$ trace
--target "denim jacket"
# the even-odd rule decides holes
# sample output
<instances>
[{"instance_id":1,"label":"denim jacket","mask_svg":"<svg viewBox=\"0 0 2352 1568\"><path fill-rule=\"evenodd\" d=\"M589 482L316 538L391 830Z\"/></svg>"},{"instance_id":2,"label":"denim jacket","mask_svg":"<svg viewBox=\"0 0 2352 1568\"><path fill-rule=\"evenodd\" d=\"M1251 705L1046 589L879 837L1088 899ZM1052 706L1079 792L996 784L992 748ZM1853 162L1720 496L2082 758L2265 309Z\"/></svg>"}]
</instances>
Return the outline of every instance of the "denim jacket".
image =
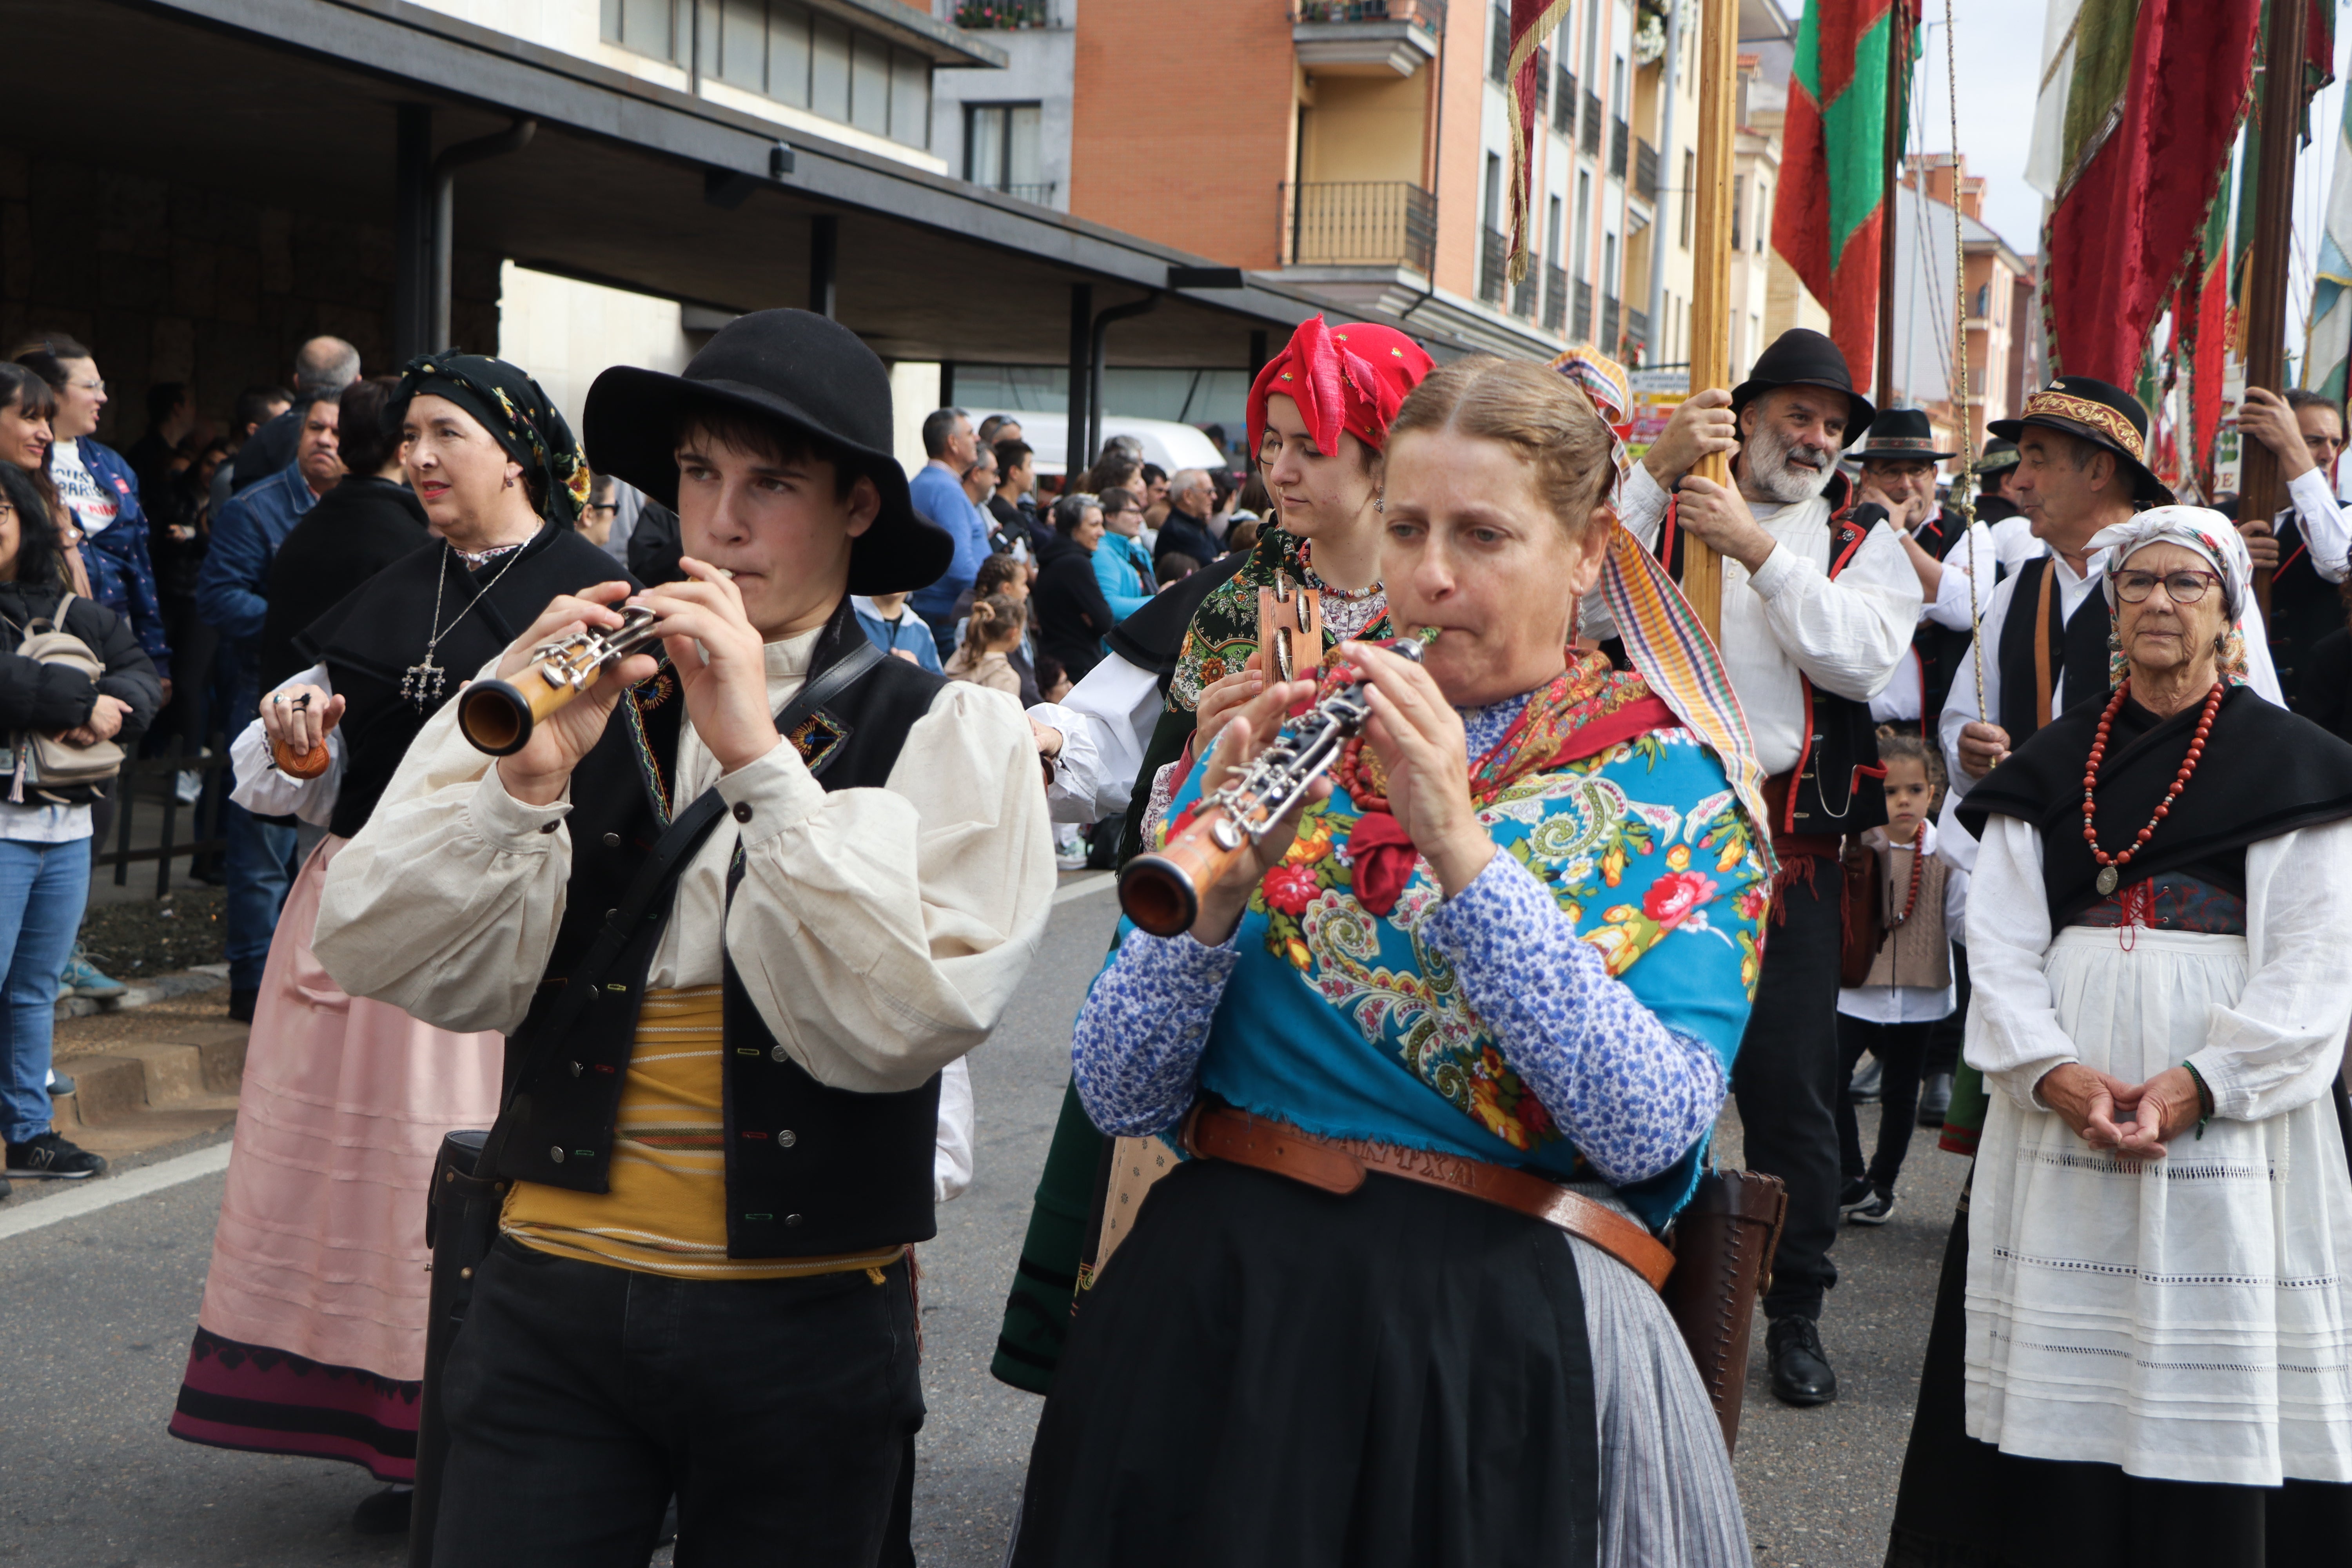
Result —
<instances>
[{"instance_id":1,"label":"denim jacket","mask_svg":"<svg viewBox=\"0 0 2352 1568\"><path fill-rule=\"evenodd\" d=\"M278 547L316 500L298 466L292 466L236 493L215 519L211 543L197 579L197 613L222 636L225 656L234 661L239 692L250 693L257 687L259 642L268 613L268 578Z\"/></svg>"},{"instance_id":2,"label":"denim jacket","mask_svg":"<svg viewBox=\"0 0 2352 1568\"><path fill-rule=\"evenodd\" d=\"M124 458L87 435L77 441L78 456L96 483L113 489L120 500L116 521L100 532L85 538L81 549L95 601L127 619L161 679L171 678L171 653L150 552L149 520L143 508L137 479Z\"/></svg>"}]
</instances>

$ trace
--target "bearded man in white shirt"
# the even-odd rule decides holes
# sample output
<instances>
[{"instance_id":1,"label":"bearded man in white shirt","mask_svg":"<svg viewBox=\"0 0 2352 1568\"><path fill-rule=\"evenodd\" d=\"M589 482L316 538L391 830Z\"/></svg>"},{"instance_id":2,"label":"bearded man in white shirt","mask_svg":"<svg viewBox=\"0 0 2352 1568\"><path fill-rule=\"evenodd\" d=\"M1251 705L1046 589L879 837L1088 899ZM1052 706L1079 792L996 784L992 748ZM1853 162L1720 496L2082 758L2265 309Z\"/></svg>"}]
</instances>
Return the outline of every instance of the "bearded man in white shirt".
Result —
<instances>
[{"instance_id":1,"label":"bearded man in white shirt","mask_svg":"<svg viewBox=\"0 0 2352 1568\"><path fill-rule=\"evenodd\" d=\"M509 1035L505 1103L475 1173L504 1191L498 1243L476 1269L437 1396L451 1436L432 1538L441 1565L642 1565L671 1498L698 1561L875 1562L923 1417L908 1246L934 1236L934 1143L943 1071L991 1031L1039 945L1055 877L1028 725L1012 699L881 655L858 627L849 599L923 587L948 567L951 542L914 512L895 458L887 373L852 332L808 311L763 310L730 322L679 375L621 367L597 378L583 421L591 461L678 512L686 580L645 591L665 658L630 657L492 763L460 736L455 701L425 726L370 823L338 858L323 900L315 950L341 984L442 1024ZM518 678L539 644L576 627L612 628L628 583L558 599L485 676Z\"/></svg>"},{"instance_id":2,"label":"bearded man in white shirt","mask_svg":"<svg viewBox=\"0 0 2352 1568\"><path fill-rule=\"evenodd\" d=\"M1880 507L1855 508L1837 459L1876 417L1832 341L1819 333L1794 328L1771 344L1736 390L1705 389L1685 402L1625 484L1623 523L1678 572L1683 535L1698 539L1723 555L1721 648L1765 772L1773 841L1783 865L1753 1010L1733 1071L1748 1168L1780 1176L1789 1186L1789 1210L1765 1304L1773 1393L1787 1404L1813 1406L1834 1399L1837 1385L1816 1325L1837 1270L1827 1254L1840 1226L1835 1013L1841 937L1840 838L1885 822L1870 705L1908 658L1923 600L1920 579ZM1705 453L1738 450L1732 489L1688 474ZM1588 636L1614 633L1591 602L1583 621Z\"/></svg>"}]
</instances>

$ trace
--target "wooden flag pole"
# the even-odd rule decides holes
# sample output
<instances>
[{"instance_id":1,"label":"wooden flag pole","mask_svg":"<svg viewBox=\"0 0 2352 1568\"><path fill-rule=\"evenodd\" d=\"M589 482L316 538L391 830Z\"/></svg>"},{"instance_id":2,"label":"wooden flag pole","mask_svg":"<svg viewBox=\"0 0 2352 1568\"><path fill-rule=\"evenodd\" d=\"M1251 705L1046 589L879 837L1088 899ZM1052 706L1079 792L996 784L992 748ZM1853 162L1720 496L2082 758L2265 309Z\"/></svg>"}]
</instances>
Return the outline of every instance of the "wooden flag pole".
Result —
<instances>
[{"instance_id":1,"label":"wooden flag pole","mask_svg":"<svg viewBox=\"0 0 2352 1568\"><path fill-rule=\"evenodd\" d=\"M2264 79L2261 100L2261 153L2256 178L2256 210L2247 299L2245 384L2280 393L2284 389L2284 340L2294 171L2304 105L2305 5L2292 3L2273 5L2263 66ZM2270 521L2287 502L2277 455L2259 440L2241 441L2241 518ZM2266 568L2254 573L2255 597L2268 625L2273 572Z\"/></svg>"},{"instance_id":2,"label":"wooden flag pole","mask_svg":"<svg viewBox=\"0 0 2352 1568\"><path fill-rule=\"evenodd\" d=\"M1905 79L1909 61L1906 29L1909 9L1899 0L1889 8L1889 44L1882 194L1875 395L1876 406L1884 412L1896 404L1894 382L1895 304L1898 269L1897 254L1898 173L1904 162L1906 126L1902 109L1907 85Z\"/></svg>"},{"instance_id":3,"label":"wooden flag pole","mask_svg":"<svg viewBox=\"0 0 2352 1568\"><path fill-rule=\"evenodd\" d=\"M1729 386L1731 188L1737 110L1737 61L1738 0L1701 0L1697 86L1698 124L1694 203L1696 260L1690 313L1690 392ZM1722 580L1720 559L1714 551L1685 531L1683 540L1683 591L1710 636L1720 641ZM1731 482L1727 457L1711 453L1692 472L1728 487Z\"/></svg>"}]
</instances>

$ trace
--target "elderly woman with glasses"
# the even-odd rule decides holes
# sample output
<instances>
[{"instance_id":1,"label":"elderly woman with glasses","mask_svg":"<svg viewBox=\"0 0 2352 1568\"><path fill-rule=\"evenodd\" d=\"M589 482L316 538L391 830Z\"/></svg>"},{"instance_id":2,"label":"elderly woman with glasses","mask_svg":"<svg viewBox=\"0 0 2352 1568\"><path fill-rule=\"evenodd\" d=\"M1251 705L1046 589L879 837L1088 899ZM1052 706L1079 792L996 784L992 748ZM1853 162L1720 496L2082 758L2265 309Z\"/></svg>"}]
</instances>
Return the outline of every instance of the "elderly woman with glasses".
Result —
<instances>
[{"instance_id":1,"label":"elderly woman with glasses","mask_svg":"<svg viewBox=\"0 0 2352 1568\"><path fill-rule=\"evenodd\" d=\"M1969 1200L1964 1332L1940 1321L1923 1384L1935 1383L1939 1354L1964 1360L1964 1431L1934 1437L1925 1397L1910 1464L1933 1468L1953 1505L1934 1540L1900 1520L1889 1563L2221 1565L2339 1561L2352 1532L2352 1181L2340 1068L2352 999L2352 748L2242 685L2252 566L2240 535L2218 512L2168 505L2093 537L2113 618L2112 687L2039 731L1967 795L1958 816L1980 839L1967 933L1975 989L1965 1052L1993 1094Z\"/></svg>"}]
</instances>

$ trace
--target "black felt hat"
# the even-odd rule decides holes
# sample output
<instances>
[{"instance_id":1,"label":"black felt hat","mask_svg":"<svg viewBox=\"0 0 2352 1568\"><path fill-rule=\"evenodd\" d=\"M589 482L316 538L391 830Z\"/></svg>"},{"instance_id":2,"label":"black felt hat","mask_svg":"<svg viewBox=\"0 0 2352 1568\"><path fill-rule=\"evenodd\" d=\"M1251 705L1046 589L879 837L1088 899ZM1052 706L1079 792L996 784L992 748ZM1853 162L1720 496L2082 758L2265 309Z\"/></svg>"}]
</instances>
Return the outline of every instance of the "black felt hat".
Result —
<instances>
[{"instance_id":1,"label":"black felt hat","mask_svg":"<svg viewBox=\"0 0 2352 1568\"><path fill-rule=\"evenodd\" d=\"M1850 447L1878 417L1871 402L1854 391L1846 359L1829 337L1809 329L1790 328L1773 342L1755 362L1748 379L1732 391L1732 406L1735 416L1750 401L1767 392L1791 385L1811 385L1841 393L1850 400L1851 411L1842 445Z\"/></svg>"},{"instance_id":2,"label":"black felt hat","mask_svg":"<svg viewBox=\"0 0 2352 1568\"><path fill-rule=\"evenodd\" d=\"M1906 408L1884 411L1869 426L1868 437L1860 448L1849 452L1849 457L1864 461L1873 459L1939 461L1958 455L1954 451L1939 449L1926 410Z\"/></svg>"},{"instance_id":3,"label":"black felt hat","mask_svg":"<svg viewBox=\"0 0 2352 1568\"><path fill-rule=\"evenodd\" d=\"M1972 472L1979 476L1998 473L2016 466L2020 456L2018 448L2012 440L1996 437L1987 442L1982 455L1973 466Z\"/></svg>"},{"instance_id":4,"label":"black felt hat","mask_svg":"<svg viewBox=\"0 0 2352 1568\"><path fill-rule=\"evenodd\" d=\"M2014 441L2030 426L2050 428L2117 453L2133 481L2133 500L2143 506L2174 505L2176 497L2145 464L2147 414L2135 395L2116 385L2087 376L2068 375L2057 378L2047 386L2029 395L2021 418L1989 422L1991 434Z\"/></svg>"},{"instance_id":5,"label":"black felt hat","mask_svg":"<svg viewBox=\"0 0 2352 1568\"><path fill-rule=\"evenodd\" d=\"M680 415L696 407L721 408L772 420L786 430L815 437L854 471L870 477L881 494L881 509L873 525L853 543L847 587L855 595L887 595L927 587L947 570L954 551L950 535L920 517L911 506L907 476L894 454L891 389L886 367L855 333L827 318L805 310L780 309L745 314L721 329L678 375L638 367L614 366L599 375L588 394L583 424L585 447L594 471L614 474L666 506L676 507L677 482L675 441Z\"/></svg>"}]
</instances>

